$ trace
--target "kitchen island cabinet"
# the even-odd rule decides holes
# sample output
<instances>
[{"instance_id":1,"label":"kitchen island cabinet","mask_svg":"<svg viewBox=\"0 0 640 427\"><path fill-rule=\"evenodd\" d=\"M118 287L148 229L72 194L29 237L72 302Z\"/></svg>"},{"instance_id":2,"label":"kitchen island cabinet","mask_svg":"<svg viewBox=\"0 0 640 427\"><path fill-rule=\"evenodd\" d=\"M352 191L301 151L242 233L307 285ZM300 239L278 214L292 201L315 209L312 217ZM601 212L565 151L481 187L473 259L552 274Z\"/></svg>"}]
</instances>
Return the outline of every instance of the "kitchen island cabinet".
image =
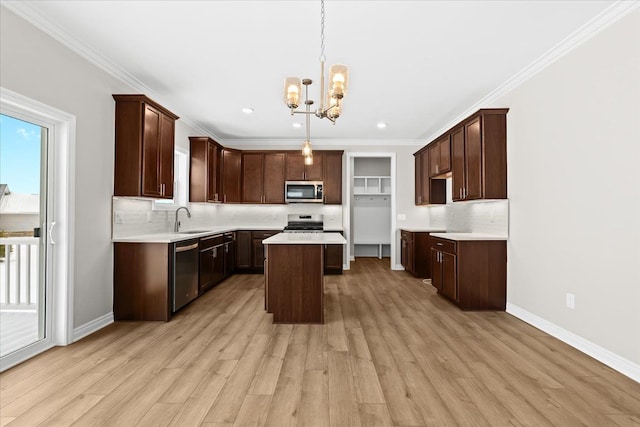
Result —
<instances>
[{"instance_id":1,"label":"kitchen island cabinet","mask_svg":"<svg viewBox=\"0 0 640 427\"><path fill-rule=\"evenodd\" d=\"M324 253L325 245L343 245L347 242L340 233L280 233L263 241L266 255L265 264L265 307L268 313L273 313L273 323L324 323L323 293Z\"/></svg>"}]
</instances>

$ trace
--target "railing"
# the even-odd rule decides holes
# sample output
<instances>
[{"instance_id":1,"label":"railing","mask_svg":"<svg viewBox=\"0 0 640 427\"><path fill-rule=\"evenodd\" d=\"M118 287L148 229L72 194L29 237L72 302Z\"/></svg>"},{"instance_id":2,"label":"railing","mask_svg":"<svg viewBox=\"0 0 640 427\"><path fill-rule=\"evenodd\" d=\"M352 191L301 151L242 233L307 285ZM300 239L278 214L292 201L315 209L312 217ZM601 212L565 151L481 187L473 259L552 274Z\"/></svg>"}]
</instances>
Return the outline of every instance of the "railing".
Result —
<instances>
[{"instance_id":1,"label":"railing","mask_svg":"<svg viewBox=\"0 0 640 427\"><path fill-rule=\"evenodd\" d=\"M38 303L39 275L39 239L34 237L9 237L0 239L0 310L24 307L32 307Z\"/></svg>"}]
</instances>

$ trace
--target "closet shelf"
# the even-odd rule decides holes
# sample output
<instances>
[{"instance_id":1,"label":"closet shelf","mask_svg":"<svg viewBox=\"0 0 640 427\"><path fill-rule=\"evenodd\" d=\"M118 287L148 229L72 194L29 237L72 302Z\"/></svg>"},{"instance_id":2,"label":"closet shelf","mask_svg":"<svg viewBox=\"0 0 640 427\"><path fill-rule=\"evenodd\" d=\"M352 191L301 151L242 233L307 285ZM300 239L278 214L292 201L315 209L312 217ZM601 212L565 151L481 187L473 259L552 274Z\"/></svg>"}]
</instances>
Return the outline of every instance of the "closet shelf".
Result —
<instances>
[{"instance_id":1,"label":"closet shelf","mask_svg":"<svg viewBox=\"0 0 640 427\"><path fill-rule=\"evenodd\" d=\"M391 176L353 176L353 196L378 195L390 195L391 191Z\"/></svg>"}]
</instances>

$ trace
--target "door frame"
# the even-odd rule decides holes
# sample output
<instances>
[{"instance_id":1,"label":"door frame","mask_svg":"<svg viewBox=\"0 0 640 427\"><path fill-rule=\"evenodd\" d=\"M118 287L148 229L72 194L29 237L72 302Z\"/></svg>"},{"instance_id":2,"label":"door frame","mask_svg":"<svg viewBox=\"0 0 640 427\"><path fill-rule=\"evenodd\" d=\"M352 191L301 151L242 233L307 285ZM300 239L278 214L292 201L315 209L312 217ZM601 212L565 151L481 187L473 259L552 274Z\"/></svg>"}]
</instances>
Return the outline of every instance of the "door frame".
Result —
<instances>
[{"instance_id":1,"label":"door frame","mask_svg":"<svg viewBox=\"0 0 640 427\"><path fill-rule=\"evenodd\" d=\"M353 194L353 186L352 184L354 159L359 157L390 158L391 174L391 214L390 247L391 251L390 264L390 269L395 270L402 269L396 261L397 253L396 230L397 226L396 209L396 152L347 152L346 175L346 203L344 204L343 215L347 219L342 221L345 225L345 232L348 242L346 246L346 263L345 268L347 271L350 267L350 263L353 259L351 252L351 201Z\"/></svg>"},{"instance_id":2,"label":"door frame","mask_svg":"<svg viewBox=\"0 0 640 427\"><path fill-rule=\"evenodd\" d=\"M51 264L47 270L46 308L49 321L45 328L45 338L18 351L5 356L0 361L0 372L5 370L54 346L70 344L73 340L74 245L75 159L75 140L76 120L75 116L4 88L0 86L0 112L48 128L47 179L47 200L48 206L46 230L47 234L47 255Z\"/></svg>"}]
</instances>

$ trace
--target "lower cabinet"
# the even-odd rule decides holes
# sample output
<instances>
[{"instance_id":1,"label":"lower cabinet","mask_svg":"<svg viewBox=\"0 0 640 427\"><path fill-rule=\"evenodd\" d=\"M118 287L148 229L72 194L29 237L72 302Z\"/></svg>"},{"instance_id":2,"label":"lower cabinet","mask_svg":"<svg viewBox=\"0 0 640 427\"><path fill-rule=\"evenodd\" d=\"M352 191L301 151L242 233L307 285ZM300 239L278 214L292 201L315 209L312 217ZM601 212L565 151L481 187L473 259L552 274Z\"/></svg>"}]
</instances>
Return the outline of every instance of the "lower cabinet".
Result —
<instances>
[{"instance_id":1,"label":"lower cabinet","mask_svg":"<svg viewBox=\"0 0 640 427\"><path fill-rule=\"evenodd\" d=\"M324 275L337 274L343 274L343 245L336 245L328 244L324 246Z\"/></svg>"},{"instance_id":2,"label":"lower cabinet","mask_svg":"<svg viewBox=\"0 0 640 427\"><path fill-rule=\"evenodd\" d=\"M234 232L224 233L224 278L228 277L233 274L235 270L236 256L236 233Z\"/></svg>"},{"instance_id":3,"label":"lower cabinet","mask_svg":"<svg viewBox=\"0 0 640 427\"><path fill-rule=\"evenodd\" d=\"M223 236L222 234L200 238L199 243L200 258L199 273L199 293L201 294L216 284L223 280L225 267L224 252L224 245Z\"/></svg>"},{"instance_id":4,"label":"lower cabinet","mask_svg":"<svg viewBox=\"0 0 640 427\"><path fill-rule=\"evenodd\" d=\"M252 273L264 273L264 246L262 243L263 240L280 232L279 230L268 230L256 231L242 230L236 232L236 248L235 252L236 258L235 267L237 272Z\"/></svg>"},{"instance_id":5,"label":"lower cabinet","mask_svg":"<svg viewBox=\"0 0 640 427\"><path fill-rule=\"evenodd\" d=\"M414 232L407 230L401 230L401 263L405 270L419 278L428 278L432 277L431 268L431 264L429 256L429 232Z\"/></svg>"},{"instance_id":6,"label":"lower cabinet","mask_svg":"<svg viewBox=\"0 0 640 427\"><path fill-rule=\"evenodd\" d=\"M432 278L432 285L437 289L438 293L450 300L464 310L506 310L506 241L487 241L483 240L461 241L455 241L431 236L429 240Z\"/></svg>"}]
</instances>

